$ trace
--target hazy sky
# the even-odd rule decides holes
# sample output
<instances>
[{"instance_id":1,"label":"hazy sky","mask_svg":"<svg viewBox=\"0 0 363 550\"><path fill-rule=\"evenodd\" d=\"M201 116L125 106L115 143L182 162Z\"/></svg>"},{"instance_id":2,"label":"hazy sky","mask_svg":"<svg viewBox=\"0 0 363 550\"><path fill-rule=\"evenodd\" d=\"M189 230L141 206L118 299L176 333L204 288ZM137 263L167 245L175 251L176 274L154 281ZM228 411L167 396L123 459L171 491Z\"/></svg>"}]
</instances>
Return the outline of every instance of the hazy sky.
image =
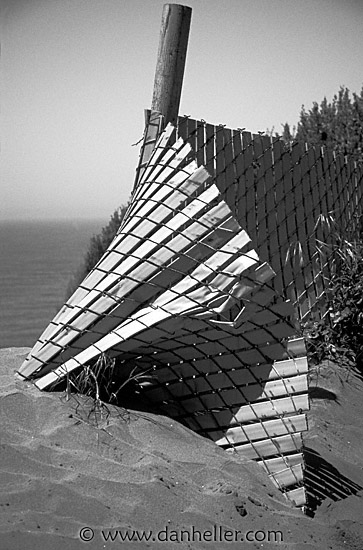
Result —
<instances>
[{"instance_id":1,"label":"hazy sky","mask_svg":"<svg viewBox=\"0 0 363 550\"><path fill-rule=\"evenodd\" d=\"M131 146L143 135L143 109L150 108L163 0L0 0L2 7L2 140L0 218L98 217L107 220L115 208L127 200L132 187L140 147ZM191 29L180 113L212 122L257 131L275 127L278 131L285 120L294 125L298 120L301 104L309 108L314 100L331 99L342 84L359 93L363 82L363 0L191 0L185 3L193 8Z\"/></svg>"}]
</instances>

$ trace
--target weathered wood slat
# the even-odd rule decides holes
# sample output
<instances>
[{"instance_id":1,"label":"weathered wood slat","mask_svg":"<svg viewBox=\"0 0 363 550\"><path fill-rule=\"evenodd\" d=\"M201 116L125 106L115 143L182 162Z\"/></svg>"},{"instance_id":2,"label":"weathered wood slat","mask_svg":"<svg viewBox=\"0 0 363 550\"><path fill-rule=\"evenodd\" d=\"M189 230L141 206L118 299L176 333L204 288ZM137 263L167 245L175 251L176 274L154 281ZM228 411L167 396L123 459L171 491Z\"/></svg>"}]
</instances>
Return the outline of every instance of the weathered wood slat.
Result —
<instances>
[{"instance_id":1,"label":"weathered wood slat","mask_svg":"<svg viewBox=\"0 0 363 550\"><path fill-rule=\"evenodd\" d=\"M236 176L237 177L235 166L234 157L235 156L234 149L234 141L232 137L232 131L224 127L223 132L224 147L225 173L226 185L224 198L235 216L236 211L237 193L236 183L237 184Z\"/></svg>"},{"instance_id":2,"label":"weathered wood slat","mask_svg":"<svg viewBox=\"0 0 363 550\"><path fill-rule=\"evenodd\" d=\"M215 149L215 127L210 124L206 124L206 162L205 166L208 172L214 177L216 172Z\"/></svg>"},{"instance_id":3,"label":"weathered wood slat","mask_svg":"<svg viewBox=\"0 0 363 550\"><path fill-rule=\"evenodd\" d=\"M336 209L339 204L339 192L338 183L337 164L336 153L328 148L326 152L326 156L328 167L328 171L327 175L329 183L329 186L331 190L331 214L334 219L336 219Z\"/></svg>"},{"instance_id":4,"label":"weathered wood slat","mask_svg":"<svg viewBox=\"0 0 363 550\"><path fill-rule=\"evenodd\" d=\"M300 313L300 318L304 318L310 309L307 295L305 278L306 272L309 268L308 254L307 250L308 236L306 229L305 222L306 214L304 208L302 180L301 167L301 158L304 153L304 148L299 142L293 146L291 154L293 173L293 186L295 209L296 226L297 236L297 241L299 245L299 257L295 257L295 283L298 293Z\"/></svg>"},{"instance_id":5,"label":"weathered wood slat","mask_svg":"<svg viewBox=\"0 0 363 550\"><path fill-rule=\"evenodd\" d=\"M346 187L347 175L347 167L345 159L343 156L339 155L338 158L338 165L340 180L341 199L339 212L340 214L338 221L340 222L340 226L343 228L348 227L349 219L347 214L348 210L348 201L349 195Z\"/></svg>"},{"instance_id":6,"label":"weathered wood slat","mask_svg":"<svg viewBox=\"0 0 363 550\"><path fill-rule=\"evenodd\" d=\"M280 140L276 140L273 144L274 164L275 186L276 216L277 231L279 250L279 254L281 262L281 266L282 288L277 287L277 291L285 292L289 299L293 297L290 286L294 278L290 262L286 261L288 251L289 251L290 242L288 233L287 218L288 214L287 211L285 187L284 172L284 158L287 153L284 151L283 146Z\"/></svg>"},{"instance_id":7,"label":"weathered wood slat","mask_svg":"<svg viewBox=\"0 0 363 550\"><path fill-rule=\"evenodd\" d=\"M261 136L256 136L253 142L255 163L256 195L256 206L258 241L258 249L262 260L267 261L269 260L268 246L268 236L269 230L267 226L267 211L272 206L268 204L267 199L272 197L267 195L265 178L268 164L268 149L264 152L264 144Z\"/></svg>"},{"instance_id":8,"label":"weathered wood slat","mask_svg":"<svg viewBox=\"0 0 363 550\"><path fill-rule=\"evenodd\" d=\"M291 467L274 474L270 474L270 479L274 482L277 487L283 489L290 486L303 482L303 463L296 465Z\"/></svg>"},{"instance_id":9,"label":"weathered wood slat","mask_svg":"<svg viewBox=\"0 0 363 550\"><path fill-rule=\"evenodd\" d=\"M309 313L314 310L315 306L316 291L314 281L314 251L312 243L315 223L314 218L314 207L312 199L312 191L310 183L310 173L308 151L306 147L302 154L301 161L302 183L303 207L305 219L304 220L307 238L306 247L306 251L308 259L306 263L304 272L305 284L309 309Z\"/></svg>"},{"instance_id":10,"label":"weathered wood slat","mask_svg":"<svg viewBox=\"0 0 363 550\"><path fill-rule=\"evenodd\" d=\"M195 154L197 150L197 126L198 122L195 119L188 117L186 122L187 130L187 136L186 141L190 144L195 156Z\"/></svg>"},{"instance_id":11,"label":"weathered wood slat","mask_svg":"<svg viewBox=\"0 0 363 550\"><path fill-rule=\"evenodd\" d=\"M258 440L285 435L289 433L295 433L305 431L307 430L307 424L306 415L303 414L299 415L293 415L289 417L281 418L275 420L271 420L253 424L249 424L236 427L230 428L225 432L225 436L217 441L215 442L220 446L257 441Z\"/></svg>"},{"instance_id":12,"label":"weathered wood slat","mask_svg":"<svg viewBox=\"0 0 363 550\"><path fill-rule=\"evenodd\" d=\"M262 462L259 462L260 465L265 468L267 472L272 474L277 473L284 470L288 467L293 467L302 463L303 463L303 453L296 453L291 455L287 454L282 457L273 458L271 459L266 459Z\"/></svg>"},{"instance_id":13,"label":"weathered wood slat","mask_svg":"<svg viewBox=\"0 0 363 550\"><path fill-rule=\"evenodd\" d=\"M187 141L188 137L188 116L179 116L178 120L177 129L177 133L178 137L180 137L185 141Z\"/></svg>"},{"instance_id":14,"label":"weathered wood slat","mask_svg":"<svg viewBox=\"0 0 363 550\"><path fill-rule=\"evenodd\" d=\"M350 160L346 156L345 161L346 184L346 195L347 199L346 200L347 204L346 211L346 227L349 228L351 227L353 216L353 207L351 197L352 199L352 168Z\"/></svg>"},{"instance_id":15,"label":"weathered wood slat","mask_svg":"<svg viewBox=\"0 0 363 550\"><path fill-rule=\"evenodd\" d=\"M215 129L216 158L216 183L225 201L226 191L226 168L224 135L224 131L223 126L216 126Z\"/></svg>"},{"instance_id":16,"label":"weathered wood slat","mask_svg":"<svg viewBox=\"0 0 363 550\"><path fill-rule=\"evenodd\" d=\"M275 376L276 378L288 376L292 376L296 374L304 374L308 372L308 362L306 357L298 357L280 361L275 361L272 366L272 371L274 374L270 377Z\"/></svg>"},{"instance_id":17,"label":"weathered wood slat","mask_svg":"<svg viewBox=\"0 0 363 550\"><path fill-rule=\"evenodd\" d=\"M281 398L249 405L242 406L235 415L235 419L232 418L231 425L252 421L258 419L272 418L277 416L298 413L301 411L305 411L309 410L308 395L299 395L295 396Z\"/></svg>"},{"instance_id":18,"label":"weathered wood slat","mask_svg":"<svg viewBox=\"0 0 363 550\"><path fill-rule=\"evenodd\" d=\"M234 158L235 178L236 178L235 187L234 209L233 211L236 218L240 220L246 220L246 213L245 188L244 161L244 155L242 149L242 134L240 130L232 130L232 134Z\"/></svg>"},{"instance_id":19,"label":"weathered wood slat","mask_svg":"<svg viewBox=\"0 0 363 550\"><path fill-rule=\"evenodd\" d=\"M332 189L332 184L333 180L331 178L331 172L330 161L332 158L327 149L328 148L324 148L322 152L323 170L324 178L327 191L326 194L326 198L327 212L332 213L334 208L334 197Z\"/></svg>"},{"instance_id":20,"label":"weathered wood slat","mask_svg":"<svg viewBox=\"0 0 363 550\"><path fill-rule=\"evenodd\" d=\"M363 170L362 166L356 166L355 185L355 189L357 204L357 221L356 234L358 234L362 231L360 219L362 214L363 194Z\"/></svg>"},{"instance_id":21,"label":"weathered wood slat","mask_svg":"<svg viewBox=\"0 0 363 550\"><path fill-rule=\"evenodd\" d=\"M246 204L246 216L245 221L247 230L251 238L254 247L257 247L258 240L256 218L256 201L255 180L253 162L254 164L253 148L251 134L243 131L243 141L245 165L245 187L243 199ZM239 221L243 224L242 220Z\"/></svg>"},{"instance_id":22,"label":"weathered wood slat","mask_svg":"<svg viewBox=\"0 0 363 550\"><path fill-rule=\"evenodd\" d=\"M304 487L300 487L290 491L286 491L285 496L290 500L298 507L303 507L306 503L306 495Z\"/></svg>"},{"instance_id":23,"label":"weathered wood slat","mask_svg":"<svg viewBox=\"0 0 363 550\"><path fill-rule=\"evenodd\" d=\"M254 442L253 444L249 443L239 445L235 445L230 449L226 449L227 451L240 453L244 458L251 459L257 459L264 457L272 456L301 450L302 446L302 437L300 433L295 433L262 441Z\"/></svg>"},{"instance_id":24,"label":"weathered wood slat","mask_svg":"<svg viewBox=\"0 0 363 550\"><path fill-rule=\"evenodd\" d=\"M355 179L356 169L355 162L350 157L347 163L348 185L348 190L349 196L348 200L349 210L349 222L347 226L348 234L354 236L354 228L357 222L360 218L359 213L357 212Z\"/></svg>"},{"instance_id":25,"label":"weathered wood slat","mask_svg":"<svg viewBox=\"0 0 363 550\"><path fill-rule=\"evenodd\" d=\"M302 392L307 391L307 379L306 375L302 375L291 378L285 378L281 380L272 381L265 384L263 393L260 398L261 399L268 397L272 398L285 395L289 395Z\"/></svg>"},{"instance_id":26,"label":"weathered wood slat","mask_svg":"<svg viewBox=\"0 0 363 550\"><path fill-rule=\"evenodd\" d=\"M144 138L140 152L139 164L137 168L133 191L134 193L144 172L146 166L153 152L160 144L160 137L162 122L162 116L158 112L147 110L145 112L145 129ZM166 134L173 128L170 126L165 133ZM164 139L168 140L167 135L164 135Z\"/></svg>"},{"instance_id":27,"label":"weathered wood slat","mask_svg":"<svg viewBox=\"0 0 363 550\"><path fill-rule=\"evenodd\" d=\"M196 146L195 150L196 158L198 166L206 166L206 133L205 135L206 124L202 121L197 121L196 140Z\"/></svg>"},{"instance_id":28,"label":"weathered wood slat","mask_svg":"<svg viewBox=\"0 0 363 550\"><path fill-rule=\"evenodd\" d=\"M273 156L273 143L270 137L263 136L262 141L264 149L265 182L266 194L265 200L266 204L266 222L268 233L266 237L267 254L267 258L271 266L274 270L276 274L274 281L274 288L281 293L284 287L283 278L283 271L282 256L278 241L277 208L274 172L275 170Z\"/></svg>"}]
</instances>

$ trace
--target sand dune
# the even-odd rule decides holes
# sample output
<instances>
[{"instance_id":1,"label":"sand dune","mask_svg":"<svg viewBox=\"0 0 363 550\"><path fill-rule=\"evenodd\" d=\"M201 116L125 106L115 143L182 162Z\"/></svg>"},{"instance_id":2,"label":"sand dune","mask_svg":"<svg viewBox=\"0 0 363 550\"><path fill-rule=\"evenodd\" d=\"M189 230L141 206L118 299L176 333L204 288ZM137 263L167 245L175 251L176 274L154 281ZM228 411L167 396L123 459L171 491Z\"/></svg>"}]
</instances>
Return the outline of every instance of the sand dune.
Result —
<instances>
[{"instance_id":1,"label":"sand dune","mask_svg":"<svg viewBox=\"0 0 363 550\"><path fill-rule=\"evenodd\" d=\"M320 495L314 502L315 518L309 518L289 505L260 468L251 461L241 461L169 418L150 413L107 406L96 410L93 400L75 395L67 401L63 393L43 393L29 383L14 379L14 375L28 349L0 350L1 480L0 510L1 550L36 550L126 548L173 548L204 549L239 548L320 549L363 548L363 510L360 487L363 483L362 382L356 378L351 382L343 382L323 368L313 382L313 409L310 420L311 431L306 440L309 455L307 472L310 489ZM151 540L122 542L115 529L131 534L133 530L151 532ZM84 543L80 537L81 529L86 527L93 529L94 539ZM240 541L248 532L252 542ZM109 534L117 537L113 543Z\"/></svg>"}]
</instances>

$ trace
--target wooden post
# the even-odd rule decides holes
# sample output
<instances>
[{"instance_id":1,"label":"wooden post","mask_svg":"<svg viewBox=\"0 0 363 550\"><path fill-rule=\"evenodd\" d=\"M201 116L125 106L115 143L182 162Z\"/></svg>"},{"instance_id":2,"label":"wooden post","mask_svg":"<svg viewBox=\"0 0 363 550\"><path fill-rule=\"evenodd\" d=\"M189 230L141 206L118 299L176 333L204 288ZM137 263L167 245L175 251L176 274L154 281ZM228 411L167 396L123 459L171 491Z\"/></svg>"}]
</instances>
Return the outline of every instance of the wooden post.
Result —
<instances>
[{"instance_id":1,"label":"wooden post","mask_svg":"<svg viewBox=\"0 0 363 550\"><path fill-rule=\"evenodd\" d=\"M163 8L159 45L151 110L145 111L145 132L134 184L134 190L138 184L154 148L156 142L163 128L169 122L176 126L179 109L187 49L192 9L186 6L175 4L165 4Z\"/></svg>"},{"instance_id":2,"label":"wooden post","mask_svg":"<svg viewBox=\"0 0 363 550\"><path fill-rule=\"evenodd\" d=\"M176 125L179 108L186 57L192 10L190 7L177 4L165 4L163 8L157 63L154 82L154 86L151 110L156 111L162 114L164 126L169 122Z\"/></svg>"}]
</instances>

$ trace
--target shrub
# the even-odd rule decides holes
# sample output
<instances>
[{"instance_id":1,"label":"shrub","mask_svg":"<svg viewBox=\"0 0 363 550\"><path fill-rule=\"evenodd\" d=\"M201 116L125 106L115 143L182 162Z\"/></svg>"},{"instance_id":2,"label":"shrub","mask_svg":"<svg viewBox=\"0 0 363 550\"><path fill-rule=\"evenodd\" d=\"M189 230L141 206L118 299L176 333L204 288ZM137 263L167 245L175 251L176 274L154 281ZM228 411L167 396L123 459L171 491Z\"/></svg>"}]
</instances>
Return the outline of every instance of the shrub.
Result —
<instances>
[{"instance_id":1,"label":"shrub","mask_svg":"<svg viewBox=\"0 0 363 550\"><path fill-rule=\"evenodd\" d=\"M359 241L350 242L340 238L338 244L334 247L332 275L328 284L328 291L329 315L312 327L305 327L305 331L312 348L312 355L316 362L326 359L344 359L347 363L356 365L361 372L363 371L363 242Z\"/></svg>"},{"instance_id":2,"label":"shrub","mask_svg":"<svg viewBox=\"0 0 363 550\"><path fill-rule=\"evenodd\" d=\"M97 263L100 259L117 233L126 212L128 205L121 205L111 216L109 223L103 227L100 233L92 236L86 253L83 262L71 278L67 287L66 294L66 300L70 297L84 279Z\"/></svg>"}]
</instances>

